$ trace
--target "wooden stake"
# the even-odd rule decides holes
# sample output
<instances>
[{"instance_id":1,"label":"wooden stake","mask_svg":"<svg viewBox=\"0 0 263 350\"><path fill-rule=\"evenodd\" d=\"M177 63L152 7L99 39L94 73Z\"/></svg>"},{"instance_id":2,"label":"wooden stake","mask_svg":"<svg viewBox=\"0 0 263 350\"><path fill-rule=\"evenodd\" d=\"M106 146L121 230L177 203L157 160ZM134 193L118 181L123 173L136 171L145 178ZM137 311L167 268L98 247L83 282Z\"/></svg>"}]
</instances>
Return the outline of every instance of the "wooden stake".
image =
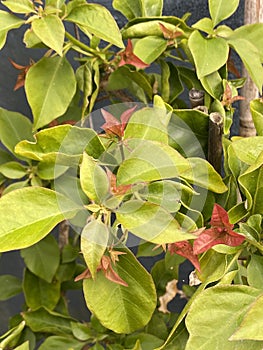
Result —
<instances>
[{"instance_id":1,"label":"wooden stake","mask_svg":"<svg viewBox=\"0 0 263 350\"><path fill-rule=\"evenodd\" d=\"M209 119L209 125L208 146L208 159L209 163L213 166L218 173L221 174L222 156L223 149L222 145L223 125L223 118L220 113L215 112L210 114Z\"/></svg>"},{"instance_id":2,"label":"wooden stake","mask_svg":"<svg viewBox=\"0 0 263 350\"><path fill-rule=\"evenodd\" d=\"M191 108L194 108L199 106L203 106L204 104L204 98L205 94L204 91L195 89L196 88L192 88L189 92L189 99L191 104Z\"/></svg>"}]
</instances>

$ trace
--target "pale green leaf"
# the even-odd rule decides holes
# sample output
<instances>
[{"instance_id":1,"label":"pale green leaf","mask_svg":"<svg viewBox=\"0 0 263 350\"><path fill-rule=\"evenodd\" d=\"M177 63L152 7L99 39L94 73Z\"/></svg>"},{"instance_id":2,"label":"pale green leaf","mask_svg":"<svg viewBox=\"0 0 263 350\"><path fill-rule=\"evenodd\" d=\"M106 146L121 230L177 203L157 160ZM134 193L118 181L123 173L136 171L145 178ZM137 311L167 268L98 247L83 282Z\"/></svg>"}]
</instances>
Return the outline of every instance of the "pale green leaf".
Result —
<instances>
[{"instance_id":1,"label":"pale green leaf","mask_svg":"<svg viewBox=\"0 0 263 350\"><path fill-rule=\"evenodd\" d=\"M22 292L22 285L21 280L20 280L16 277L12 275L8 275L6 274L0 276L0 299L1 301L6 300Z\"/></svg>"},{"instance_id":2,"label":"pale green leaf","mask_svg":"<svg viewBox=\"0 0 263 350\"><path fill-rule=\"evenodd\" d=\"M209 11L213 21L213 25L215 26L219 23L225 19L229 18L236 10L239 4L239 0L233 0L229 1L227 0L209 0Z\"/></svg>"},{"instance_id":3,"label":"pale green leaf","mask_svg":"<svg viewBox=\"0 0 263 350\"><path fill-rule=\"evenodd\" d=\"M58 281L54 281L51 283L49 283L30 272L27 268L24 273L23 288L24 293L27 306L34 311L40 307L44 307L50 310L54 309L58 302L60 298L60 284Z\"/></svg>"},{"instance_id":4,"label":"pale green leaf","mask_svg":"<svg viewBox=\"0 0 263 350\"><path fill-rule=\"evenodd\" d=\"M0 108L0 139L7 149L13 153L17 143L23 140L27 140L32 141L34 140L32 132L32 124L28 118L23 115L19 113L6 110L7 109Z\"/></svg>"},{"instance_id":5,"label":"pale green leaf","mask_svg":"<svg viewBox=\"0 0 263 350\"><path fill-rule=\"evenodd\" d=\"M251 305L244 317L239 328L237 330L231 337L230 339L235 341L240 340L241 342L245 340L252 340L256 341L253 350L258 348L263 345L263 315L262 311L263 305L263 295L261 294ZM256 347L257 343L259 347Z\"/></svg>"},{"instance_id":6,"label":"pale green leaf","mask_svg":"<svg viewBox=\"0 0 263 350\"><path fill-rule=\"evenodd\" d=\"M257 99L250 101L250 108L253 120L257 133L257 135L262 136L263 136L263 104L262 100L258 99Z\"/></svg>"},{"instance_id":7,"label":"pale green leaf","mask_svg":"<svg viewBox=\"0 0 263 350\"><path fill-rule=\"evenodd\" d=\"M251 78L259 89L260 93L262 93L263 77L263 68L261 63L260 54L256 46L246 39L244 38L231 39L231 37L229 41L228 41L230 46L234 48L234 49L240 57L248 72Z\"/></svg>"},{"instance_id":8,"label":"pale green leaf","mask_svg":"<svg viewBox=\"0 0 263 350\"><path fill-rule=\"evenodd\" d=\"M204 38L196 29L190 36L188 42L189 47L193 56L197 73L199 79L220 69L227 61L229 52L229 48L226 41L222 38L217 37L211 38Z\"/></svg>"},{"instance_id":9,"label":"pale green leaf","mask_svg":"<svg viewBox=\"0 0 263 350\"><path fill-rule=\"evenodd\" d=\"M135 148L124 161L120 166L117 173L117 184L130 184L138 182L145 182L170 178L178 177L191 170L191 166L188 161L188 160L181 156L180 153L175 150L171 147L163 143L160 143L156 141L130 139L127 143L128 147L132 147L135 143ZM137 172L133 172L135 168Z\"/></svg>"},{"instance_id":10,"label":"pale green leaf","mask_svg":"<svg viewBox=\"0 0 263 350\"><path fill-rule=\"evenodd\" d=\"M54 277L59 265L60 261L60 253L57 242L53 236L49 235L43 239L39 242L32 246L28 248L21 250L21 255L25 262L25 264L29 270L47 282L51 283Z\"/></svg>"},{"instance_id":11,"label":"pale green leaf","mask_svg":"<svg viewBox=\"0 0 263 350\"><path fill-rule=\"evenodd\" d=\"M39 350L61 349L79 350L83 349L83 342L81 342L75 339L66 337L58 336L50 336L46 338L44 342L40 345Z\"/></svg>"},{"instance_id":12,"label":"pale green leaf","mask_svg":"<svg viewBox=\"0 0 263 350\"><path fill-rule=\"evenodd\" d=\"M33 13L37 13L34 7L34 5L32 1L28 0L18 0L20 1L14 0L3 0L2 3L13 12L16 13L26 14Z\"/></svg>"},{"instance_id":13,"label":"pale green leaf","mask_svg":"<svg viewBox=\"0 0 263 350\"><path fill-rule=\"evenodd\" d=\"M261 289L263 289L263 257L255 254L252 255L247 268L247 277L249 285L256 288Z\"/></svg>"},{"instance_id":14,"label":"pale green leaf","mask_svg":"<svg viewBox=\"0 0 263 350\"><path fill-rule=\"evenodd\" d=\"M96 160L91 157L86 153L84 153L82 162L80 168L80 180L81 186L83 190L90 200L96 201L98 203L102 203L109 191L109 181L106 173L103 169L97 162Z\"/></svg>"},{"instance_id":15,"label":"pale green leaf","mask_svg":"<svg viewBox=\"0 0 263 350\"><path fill-rule=\"evenodd\" d=\"M28 187L13 191L7 194L0 199L0 219L1 223L0 232L0 250L1 252L25 248L30 246L36 243L44 237L60 222L68 218L72 218L82 207L78 206L73 202L64 196L51 190L38 187Z\"/></svg>"},{"instance_id":16,"label":"pale green leaf","mask_svg":"<svg viewBox=\"0 0 263 350\"><path fill-rule=\"evenodd\" d=\"M151 276L137 260L131 252L127 249L117 249L126 253L119 256L119 261L114 265L114 269L117 273L128 285L127 287L117 284L106 279L103 273L99 272L96 277L96 280L86 279L83 281L84 295L88 307L95 315L103 325L117 333L130 333L141 328L148 323L156 306L156 294L154 284Z\"/></svg>"},{"instance_id":17,"label":"pale green leaf","mask_svg":"<svg viewBox=\"0 0 263 350\"><path fill-rule=\"evenodd\" d=\"M13 349L16 350L30 350L30 348L29 341L27 341L17 347Z\"/></svg>"},{"instance_id":18,"label":"pale green leaf","mask_svg":"<svg viewBox=\"0 0 263 350\"><path fill-rule=\"evenodd\" d=\"M162 16L163 0L135 0L131 1L127 0L114 0L113 3L113 7L114 9L119 11L129 20L139 17L158 16Z\"/></svg>"},{"instance_id":19,"label":"pale green leaf","mask_svg":"<svg viewBox=\"0 0 263 350\"><path fill-rule=\"evenodd\" d=\"M122 40L121 34L116 22L110 12L104 7L98 4L85 4L85 5L74 8L66 18L66 20L80 25L87 28L91 33L100 38L121 48L125 47L124 46Z\"/></svg>"},{"instance_id":20,"label":"pale green leaf","mask_svg":"<svg viewBox=\"0 0 263 350\"><path fill-rule=\"evenodd\" d=\"M133 113L125 129L124 138L127 139L135 138L144 140L158 141L168 145L168 141L166 121L164 118L164 114L162 108L154 108L143 108L138 111Z\"/></svg>"},{"instance_id":21,"label":"pale green leaf","mask_svg":"<svg viewBox=\"0 0 263 350\"><path fill-rule=\"evenodd\" d=\"M171 243L195 238L197 237L184 231L181 227L176 219L167 211L158 205L149 202L145 202L138 200L132 200L123 204L116 212L117 220L121 223L123 227L130 231L137 236L147 241L158 244Z\"/></svg>"},{"instance_id":22,"label":"pale green leaf","mask_svg":"<svg viewBox=\"0 0 263 350\"><path fill-rule=\"evenodd\" d=\"M85 261L90 271L93 278L97 277L96 276L96 272L107 246L109 235L109 231L107 226L103 223L97 220L95 220L88 223L83 229L81 235L81 250Z\"/></svg>"},{"instance_id":23,"label":"pale green leaf","mask_svg":"<svg viewBox=\"0 0 263 350\"><path fill-rule=\"evenodd\" d=\"M187 342L186 350L217 349L231 350L235 349L242 350L262 350L263 342L248 341L244 340L238 341L230 341L229 339L239 325L253 303L262 291L250 287L229 285L225 286L221 285L214 287L208 288L196 297L192 304L186 319L186 326L190 334L189 342ZM257 311L262 313L260 307ZM258 323L253 318L254 324Z\"/></svg>"},{"instance_id":24,"label":"pale green leaf","mask_svg":"<svg viewBox=\"0 0 263 350\"><path fill-rule=\"evenodd\" d=\"M76 87L75 75L73 69L65 57L44 57L30 68L26 76L25 87L27 98L32 110L34 119L34 130L42 127L63 114L67 109L75 93ZM38 89L40 85L42 89Z\"/></svg>"},{"instance_id":25,"label":"pale green leaf","mask_svg":"<svg viewBox=\"0 0 263 350\"><path fill-rule=\"evenodd\" d=\"M207 33L208 34L213 34L214 29L213 28L213 23L211 19L206 17L203 18L197 22L192 26L194 29L198 29L199 30Z\"/></svg>"},{"instance_id":26,"label":"pale green leaf","mask_svg":"<svg viewBox=\"0 0 263 350\"><path fill-rule=\"evenodd\" d=\"M17 162L13 161L12 161L0 165L0 173L4 175L6 178L13 179L18 179L22 178L27 175L27 169L21 164Z\"/></svg>"},{"instance_id":27,"label":"pale green leaf","mask_svg":"<svg viewBox=\"0 0 263 350\"><path fill-rule=\"evenodd\" d=\"M148 64L149 64L155 61L165 50L167 46L167 41L163 38L161 38L157 36L147 36L145 37L137 40L135 43L133 53L137 56L144 62Z\"/></svg>"},{"instance_id":28,"label":"pale green leaf","mask_svg":"<svg viewBox=\"0 0 263 350\"><path fill-rule=\"evenodd\" d=\"M5 11L0 10L0 49L4 46L6 41L7 35L9 30L21 27L25 22L25 21Z\"/></svg>"},{"instance_id":29,"label":"pale green leaf","mask_svg":"<svg viewBox=\"0 0 263 350\"><path fill-rule=\"evenodd\" d=\"M32 28L34 32L43 43L47 46L55 51L62 57L62 51L64 42L65 30L62 20L58 16L50 14L50 15L44 16L40 18L35 19L32 23Z\"/></svg>"}]
</instances>

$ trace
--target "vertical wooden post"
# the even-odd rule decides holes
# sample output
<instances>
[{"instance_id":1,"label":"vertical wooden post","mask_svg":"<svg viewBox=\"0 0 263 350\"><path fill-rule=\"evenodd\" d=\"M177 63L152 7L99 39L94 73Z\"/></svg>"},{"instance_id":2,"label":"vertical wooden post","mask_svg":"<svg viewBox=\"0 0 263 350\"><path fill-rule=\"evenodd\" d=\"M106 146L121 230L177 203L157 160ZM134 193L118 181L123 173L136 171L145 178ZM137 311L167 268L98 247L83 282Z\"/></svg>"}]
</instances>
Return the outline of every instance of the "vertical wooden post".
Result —
<instances>
[{"instance_id":1,"label":"vertical wooden post","mask_svg":"<svg viewBox=\"0 0 263 350\"><path fill-rule=\"evenodd\" d=\"M191 104L191 108L194 108L205 105L204 104L204 98L205 94L203 90L198 90L194 88L192 88L189 92L189 99Z\"/></svg>"},{"instance_id":2,"label":"vertical wooden post","mask_svg":"<svg viewBox=\"0 0 263 350\"><path fill-rule=\"evenodd\" d=\"M208 159L209 163L213 166L218 173L221 174L222 157L223 149L222 145L223 125L223 118L220 113L216 112L210 114L209 119L209 125L208 146Z\"/></svg>"},{"instance_id":3,"label":"vertical wooden post","mask_svg":"<svg viewBox=\"0 0 263 350\"><path fill-rule=\"evenodd\" d=\"M240 132L239 130L240 135L246 137L251 136L255 136L256 132L250 111L250 101L254 99L259 97L258 93L258 89L249 76L244 66L242 74L247 79L245 84L241 91L241 95L246 99L241 101L240 106ZM244 19L244 24L248 24L260 22L263 22L263 0L245 0Z\"/></svg>"}]
</instances>

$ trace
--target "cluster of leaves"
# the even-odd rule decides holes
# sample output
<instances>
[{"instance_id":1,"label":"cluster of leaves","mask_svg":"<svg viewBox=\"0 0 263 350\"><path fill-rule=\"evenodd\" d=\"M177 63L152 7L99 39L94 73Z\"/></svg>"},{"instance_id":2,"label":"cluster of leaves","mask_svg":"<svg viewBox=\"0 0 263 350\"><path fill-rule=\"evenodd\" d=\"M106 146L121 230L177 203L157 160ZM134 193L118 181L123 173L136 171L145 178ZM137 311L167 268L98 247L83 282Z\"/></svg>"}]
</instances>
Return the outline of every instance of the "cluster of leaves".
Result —
<instances>
[{"instance_id":1,"label":"cluster of leaves","mask_svg":"<svg viewBox=\"0 0 263 350\"><path fill-rule=\"evenodd\" d=\"M34 349L38 341L42 339L41 350L53 348L92 349L183 349L216 348L262 349L262 317L259 312L262 302L263 262L262 225L263 109L260 99L251 102L251 111L259 135L245 139L228 137L234 110L231 103L240 99L237 89L243 85L244 79L229 79L231 63L230 49L238 53L261 93L263 78L262 23L244 26L234 30L220 23L235 12L240 1L209 1L210 18L203 18L191 27L187 25L187 17L162 16L162 1L113 1L113 7L127 17L127 24L120 30L110 12L101 5L88 3L84 0L49 0L43 1L19 0L2 0L3 4L11 11L0 11L0 49L4 46L9 30L24 26L25 31L23 39L27 48L45 48L45 55L37 62L32 62L26 67L12 61L13 66L21 71L15 88L24 87L27 99L32 111L33 121L16 112L0 109L0 182L2 186L0 204L0 252L20 249L25 265L23 281L8 275L1 276L0 296L3 301L23 291L26 305L22 313L11 318L9 331L0 338L0 348ZM164 314L158 308L157 298L165 293L169 281L178 280L179 266L186 258L196 267L195 283L200 287L184 285L183 290L189 300L180 315ZM209 115L217 111L224 117L224 178L206 161ZM83 288L86 304L92 315L90 322L84 323L71 317L68 309L66 291ZM93 115L89 116L99 98L111 100L111 106L101 111L104 133L98 134L92 128ZM193 89L204 90L204 110L189 109L182 98L183 91ZM159 259L149 274L139 261L140 257L159 255ZM131 235L140 246L135 252L128 248ZM77 53L78 68L69 60L68 51ZM56 225L61 225L58 242L50 233ZM81 32L80 40L71 34L70 25ZM156 73L146 69L154 65Z\"/></svg>"}]
</instances>

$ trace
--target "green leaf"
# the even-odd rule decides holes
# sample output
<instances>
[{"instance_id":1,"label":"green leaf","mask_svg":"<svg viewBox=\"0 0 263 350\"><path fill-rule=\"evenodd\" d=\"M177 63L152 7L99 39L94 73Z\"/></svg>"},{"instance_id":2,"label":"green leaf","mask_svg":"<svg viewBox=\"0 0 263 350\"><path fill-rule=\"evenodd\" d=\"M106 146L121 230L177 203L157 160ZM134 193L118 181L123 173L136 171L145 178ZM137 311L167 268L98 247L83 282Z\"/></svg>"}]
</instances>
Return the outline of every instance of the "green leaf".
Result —
<instances>
[{"instance_id":1,"label":"green leaf","mask_svg":"<svg viewBox=\"0 0 263 350\"><path fill-rule=\"evenodd\" d=\"M161 16L162 14L163 4L163 0L135 0L131 2L132 1L124 0L114 0L113 3L113 8L119 11L129 20L131 20L138 17L157 16Z\"/></svg>"},{"instance_id":2,"label":"green leaf","mask_svg":"<svg viewBox=\"0 0 263 350\"><path fill-rule=\"evenodd\" d=\"M105 198L109 192L109 181L106 173L101 166L98 165L97 161L84 152L83 155L83 159L80 168L80 180L81 186L83 190L90 200L96 201L98 203L102 203Z\"/></svg>"},{"instance_id":3,"label":"green leaf","mask_svg":"<svg viewBox=\"0 0 263 350\"><path fill-rule=\"evenodd\" d=\"M125 343L125 347L129 349L136 350L144 350L155 349L163 343L163 340L157 337L156 334L140 333L138 333L134 335L130 335L126 336ZM135 344L140 344L138 348L138 345ZM132 348L130 347L135 346Z\"/></svg>"},{"instance_id":4,"label":"green leaf","mask_svg":"<svg viewBox=\"0 0 263 350\"><path fill-rule=\"evenodd\" d=\"M32 132L32 124L28 118L19 113L6 110L7 109L0 108L0 139L7 149L13 153L17 143L23 140L27 140L32 141L34 140Z\"/></svg>"},{"instance_id":5,"label":"green leaf","mask_svg":"<svg viewBox=\"0 0 263 350\"><path fill-rule=\"evenodd\" d=\"M122 40L121 34L116 22L111 14L105 7L98 4L85 4L85 5L74 8L66 18L66 20L80 25L88 29L91 33L100 38L118 47L123 48L124 46Z\"/></svg>"},{"instance_id":6,"label":"green leaf","mask_svg":"<svg viewBox=\"0 0 263 350\"><path fill-rule=\"evenodd\" d=\"M243 38L237 38L239 39L234 38L236 39L231 39L228 41L230 46L234 48L234 49L240 57L251 78L259 89L260 93L262 93L263 77L263 68L262 66L259 52L256 46L249 41Z\"/></svg>"},{"instance_id":7,"label":"green leaf","mask_svg":"<svg viewBox=\"0 0 263 350\"><path fill-rule=\"evenodd\" d=\"M55 51L61 56L63 55L62 49L63 49L65 33L65 29L62 20L58 16L50 14L51 15L44 16L40 18L34 19L32 22L32 28L34 32L43 43L47 46Z\"/></svg>"},{"instance_id":8,"label":"green leaf","mask_svg":"<svg viewBox=\"0 0 263 350\"><path fill-rule=\"evenodd\" d=\"M240 324L242 319L248 311L251 305L256 299L260 293L260 290L245 286L221 285L205 289L193 302L186 318L186 325L190 335L189 340L187 343L186 350L194 350L204 349L204 344L207 349L217 349L232 350L235 348L239 350L261 350L263 342L254 342L245 340L232 342L229 339ZM253 319L254 324L257 324L254 317ZM257 308L258 312L260 312L260 308Z\"/></svg>"},{"instance_id":9,"label":"green leaf","mask_svg":"<svg viewBox=\"0 0 263 350\"><path fill-rule=\"evenodd\" d=\"M168 145L168 141L166 121L164 118L164 114L162 108L146 108L148 107L141 109L133 114L130 119L126 127L124 135L124 139L130 139L135 137L138 139L145 140L158 141ZM152 116L154 112L154 117Z\"/></svg>"},{"instance_id":10,"label":"green leaf","mask_svg":"<svg viewBox=\"0 0 263 350\"><path fill-rule=\"evenodd\" d=\"M16 277L12 275L1 275L0 278L0 299L1 301L6 300L22 292L22 287L21 280L20 280Z\"/></svg>"},{"instance_id":11,"label":"green leaf","mask_svg":"<svg viewBox=\"0 0 263 350\"><path fill-rule=\"evenodd\" d=\"M187 158L190 165L180 176L185 179L191 183L191 184L199 186L213 192L218 193L223 193L228 190L226 186L223 181L223 180L219 174L215 170L207 161L201 158Z\"/></svg>"},{"instance_id":12,"label":"green leaf","mask_svg":"<svg viewBox=\"0 0 263 350\"><path fill-rule=\"evenodd\" d=\"M147 241L158 244L170 243L197 238L192 234L188 233L183 230L176 219L167 211L158 205L149 202L145 202L138 200L131 200L124 203L116 212L117 219L125 229L130 231L137 236Z\"/></svg>"},{"instance_id":13,"label":"green leaf","mask_svg":"<svg viewBox=\"0 0 263 350\"><path fill-rule=\"evenodd\" d=\"M86 341L93 338L93 333L91 329L88 324L79 323L75 322L72 322L71 324L74 337L82 341Z\"/></svg>"},{"instance_id":14,"label":"green leaf","mask_svg":"<svg viewBox=\"0 0 263 350\"><path fill-rule=\"evenodd\" d=\"M86 279L83 281L84 295L88 307L96 316L105 327L112 330L117 333L130 333L142 327L148 323L156 306L156 294L154 284L150 275L137 260L131 252L127 249L121 250L127 253L119 256L119 260L114 267L117 273L124 281L128 283L128 288L112 282L105 278L104 274L100 271L97 275L96 280Z\"/></svg>"},{"instance_id":15,"label":"green leaf","mask_svg":"<svg viewBox=\"0 0 263 350\"><path fill-rule=\"evenodd\" d=\"M263 136L263 104L261 100L259 99L255 99L250 102L250 108L253 120L257 133L258 134L256 135Z\"/></svg>"},{"instance_id":16,"label":"green leaf","mask_svg":"<svg viewBox=\"0 0 263 350\"><path fill-rule=\"evenodd\" d=\"M49 283L32 273L27 269L26 269L24 274L23 289L27 306L34 311L40 307L44 307L50 310L53 310L57 304L60 298L60 284L58 281L54 281L51 283Z\"/></svg>"},{"instance_id":17,"label":"green leaf","mask_svg":"<svg viewBox=\"0 0 263 350\"><path fill-rule=\"evenodd\" d=\"M236 10L239 4L239 0L234 0L230 1L224 0L209 0L209 11L212 18L213 24L215 26L219 23L225 19L229 18Z\"/></svg>"},{"instance_id":18,"label":"green leaf","mask_svg":"<svg viewBox=\"0 0 263 350\"><path fill-rule=\"evenodd\" d=\"M208 34L213 34L214 30L213 25L213 23L211 19L207 17L205 17L203 18L197 22L192 26L195 29L197 29L204 32Z\"/></svg>"},{"instance_id":19,"label":"green leaf","mask_svg":"<svg viewBox=\"0 0 263 350\"><path fill-rule=\"evenodd\" d=\"M230 39L245 39L255 46L258 50L260 55L261 62L263 62L263 36L262 38L263 23L254 23L252 24L248 24L241 26L228 34L226 37Z\"/></svg>"},{"instance_id":20,"label":"green leaf","mask_svg":"<svg viewBox=\"0 0 263 350\"><path fill-rule=\"evenodd\" d=\"M250 166L243 174L241 174L238 180L240 184L243 189L248 201L247 206L251 213L252 214L259 214L263 215L263 204L262 200L263 190L263 150L255 162L255 163Z\"/></svg>"},{"instance_id":21,"label":"green leaf","mask_svg":"<svg viewBox=\"0 0 263 350\"><path fill-rule=\"evenodd\" d=\"M64 196L51 190L38 187L28 187L13 191L7 194L0 199L0 219L1 223L0 232L0 252L8 251L16 249L20 249L28 247L36 243L44 237L60 222L65 219L73 217L82 208Z\"/></svg>"},{"instance_id":22,"label":"green leaf","mask_svg":"<svg viewBox=\"0 0 263 350\"><path fill-rule=\"evenodd\" d=\"M201 81L202 85L207 92L214 98L218 100L221 100L223 93L223 86L222 79L219 73L217 71L215 72L214 72L201 78Z\"/></svg>"},{"instance_id":23,"label":"green leaf","mask_svg":"<svg viewBox=\"0 0 263 350\"><path fill-rule=\"evenodd\" d=\"M57 336L50 336L40 345L39 350L61 349L76 350L80 350L82 349L84 345L83 342L81 342L75 339L67 337Z\"/></svg>"},{"instance_id":24,"label":"green leaf","mask_svg":"<svg viewBox=\"0 0 263 350\"><path fill-rule=\"evenodd\" d=\"M22 313L22 316L26 322L27 326L30 327L33 332L53 333L57 335L66 334L71 334L71 323L73 320L69 317L60 314L53 311L49 311L43 308L39 308L38 310L33 311L29 311Z\"/></svg>"},{"instance_id":25,"label":"green leaf","mask_svg":"<svg viewBox=\"0 0 263 350\"><path fill-rule=\"evenodd\" d=\"M75 75L73 69L65 57L44 57L30 68L26 76L25 87L27 98L33 113L34 121L34 130L35 130L46 125L53 120L65 113L75 93L76 87ZM38 89L40 85L42 89Z\"/></svg>"},{"instance_id":26,"label":"green leaf","mask_svg":"<svg viewBox=\"0 0 263 350\"><path fill-rule=\"evenodd\" d=\"M17 347L13 349L16 350L30 350L30 348L29 341L27 341Z\"/></svg>"},{"instance_id":27,"label":"green leaf","mask_svg":"<svg viewBox=\"0 0 263 350\"><path fill-rule=\"evenodd\" d=\"M135 140L137 145L120 166L117 173L117 184L130 184L138 182L145 182L170 178L178 177L186 172L191 170L191 167L187 159L183 158L178 152L171 147L163 143L160 143L156 141L143 140L140 142ZM127 143L128 147L132 146L134 140L130 139ZM137 172L133 172L135 168Z\"/></svg>"},{"instance_id":28,"label":"green leaf","mask_svg":"<svg viewBox=\"0 0 263 350\"><path fill-rule=\"evenodd\" d=\"M5 11L0 10L0 50L5 44L6 40L9 30L21 27L25 22L25 21Z\"/></svg>"},{"instance_id":29,"label":"green leaf","mask_svg":"<svg viewBox=\"0 0 263 350\"><path fill-rule=\"evenodd\" d=\"M51 283L54 277L60 262L60 253L58 245L54 237L49 235L36 244L28 248L21 250L21 255L24 260L26 265L31 272L45 280L46 282Z\"/></svg>"},{"instance_id":30,"label":"green leaf","mask_svg":"<svg viewBox=\"0 0 263 350\"><path fill-rule=\"evenodd\" d=\"M263 319L262 315L263 299L262 293L251 305L244 317L239 327L235 333L231 336L230 340L238 340L242 341L249 340L254 340L256 350L256 346L258 343L258 347L263 344Z\"/></svg>"},{"instance_id":31,"label":"green leaf","mask_svg":"<svg viewBox=\"0 0 263 350\"><path fill-rule=\"evenodd\" d=\"M262 289L263 289L263 257L258 255L253 254L247 268L247 277L249 285L255 288Z\"/></svg>"},{"instance_id":32,"label":"green leaf","mask_svg":"<svg viewBox=\"0 0 263 350\"><path fill-rule=\"evenodd\" d=\"M13 161L0 165L0 173L4 175L6 177L10 179L18 179L23 178L26 174L27 176L27 169L21 164L17 162Z\"/></svg>"},{"instance_id":33,"label":"green leaf","mask_svg":"<svg viewBox=\"0 0 263 350\"><path fill-rule=\"evenodd\" d=\"M93 278L97 277L96 276L97 269L100 263L102 257L106 249L108 243L109 233L108 227L100 221L95 220L88 223L83 229L81 235L81 250L83 254L86 263L90 271Z\"/></svg>"},{"instance_id":34,"label":"green leaf","mask_svg":"<svg viewBox=\"0 0 263 350\"><path fill-rule=\"evenodd\" d=\"M189 47L193 56L197 73L199 79L218 70L220 68L227 62L229 52L229 48L226 41L222 38L217 37L209 38L204 38L196 29L190 36L188 42ZM202 50L199 50L201 46Z\"/></svg>"},{"instance_id":35,"label":"green leaf","mask_svg":"<svg viewBox=\"0 0 263 350\"><path fill-rule=\"evenodd\" d=\"M167 41L163 38L162 38L155 36L146 36L145 38L139 39L135 42L134 49L134 54L139 57L142 61L149 64L155 61L165 50L167 46Z\"/></svg>"},{"instance_id":36,"label":"green leaf","mask_svg":"<svg viewBox=\"0 0 263 350\"><path fill-rule=\"evenodd\" d=\"M7 8L11 10L11 12L20 13L22 14L37 13L34 7L34 5L32 1L28 0L18 0L20 1L14 0L3 0L2 2Z\"/></svg>"}]
</instances>

